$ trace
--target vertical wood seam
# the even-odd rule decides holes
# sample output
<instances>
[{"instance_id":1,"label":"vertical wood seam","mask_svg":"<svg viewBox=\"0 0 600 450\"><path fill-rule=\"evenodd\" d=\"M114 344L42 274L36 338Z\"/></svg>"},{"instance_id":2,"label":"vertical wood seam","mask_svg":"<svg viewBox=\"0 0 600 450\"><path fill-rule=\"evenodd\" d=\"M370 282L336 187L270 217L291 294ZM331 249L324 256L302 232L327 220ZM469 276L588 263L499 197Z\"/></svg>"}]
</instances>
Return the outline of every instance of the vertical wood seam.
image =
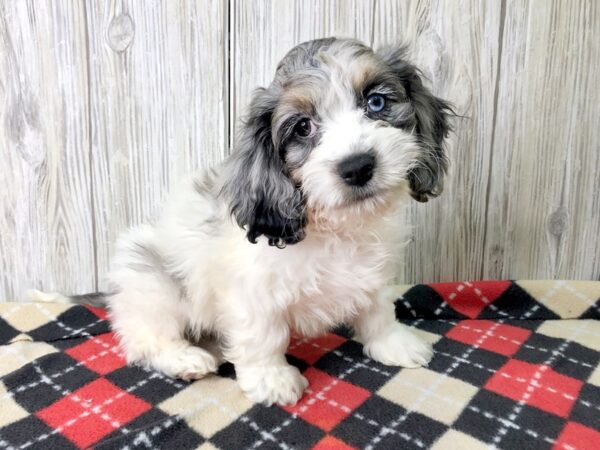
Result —
<instances>
[{"instance_id":1,"label":"vertical wood seam","mask_svg":"<svg viewBox=\"0 0 600 450\"><path fill-rule=\"evenodd\" d=\"M229 154L231 146L230 140L231 130L230 103L230 98L232 89L231 80L231 34L230 30L231 24L231 0L227 0L224 5L223 23L222 27L223 49L223 111L224 118L223 153L224 157Z\"/></svg>"},{"instance_id":2,"label":"vertical wood seam","mask_svg":"<svg viewBox=\"0 0 600 450\"><path fill-rule=\"evenodd\" d=\"M228 56L225 70L226 78L226 82L228 86L227 105L227 112L228 116L227 123L227 134L224 138L225 144L228 148L225 149L225 157L229 156L232 152L235 138L234 134L236 114L235 101L235 88L234 83L235 73L235 30L233 30L235 23L236 4L235 0L227 0L227 12L226 16L227 22L226 26L227 42L227 48Z\"/></svg>"},{"instance_id":3,"label":"vertical wood seam","mask_svg":"<svg viewBox=\"0 0 600 450\"><path fill-rule=\"evenodd\" d=\"M92 108L91 101L92 97L91 86L90 38L89 33L87 2L84 0L82 1L83 7L85 36L86 84L87 108L86 112L88 125L87 129L88 147L88 161L90 173L89 181L90 185L90 200L92 232L92 254L94 275L93 284L94 291L98 291L99 279L100 275L98 266L97 237L97 229L95 205L95 186L93 148L92 139L93 135L92 130L93 123L91 109Z\"/></svg>"},{"instance_id":4,"label":"vertical wood seam","mask_svg":"<svg viewBox=\"0 0 600 450\"><path fill-rule=\"evenodd\" d=\"M496 77L494 91L492 126L488 159L488 171L486 191L484 206L484 220L483 235L481 252L482 258L478 278L483 279L487 269L485 260L488 234L489 216L489 203L490 199L493 173L492 168L495 140L497 116L498 116L498 107L500 80L500 76L502 69L503 43L506 13L506 0L501 0L500 21L498 35L498 52L496 68ZM504 265L505 261L504 258L502 264Z\"/></svg>"}]
</instances>

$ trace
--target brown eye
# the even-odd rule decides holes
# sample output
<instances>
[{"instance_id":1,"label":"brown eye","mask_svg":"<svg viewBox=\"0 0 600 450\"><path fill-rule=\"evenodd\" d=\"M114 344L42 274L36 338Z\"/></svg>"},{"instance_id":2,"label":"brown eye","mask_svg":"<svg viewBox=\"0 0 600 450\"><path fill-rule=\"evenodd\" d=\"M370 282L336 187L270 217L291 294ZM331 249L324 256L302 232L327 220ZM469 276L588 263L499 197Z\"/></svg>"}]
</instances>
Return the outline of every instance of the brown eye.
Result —
<instances>
[{"instance_id":1,"label":"brown eye","mask_svg":"<svg viewBox=\"0 0 600 450\"><path fill-rule=\"evenodd\" d=\"M295 134L300 137L308 137L313 135L316 128L315 124L311 120L307 118L302 118L296 125L294 129Z\"/></svg>"}]
</instances>

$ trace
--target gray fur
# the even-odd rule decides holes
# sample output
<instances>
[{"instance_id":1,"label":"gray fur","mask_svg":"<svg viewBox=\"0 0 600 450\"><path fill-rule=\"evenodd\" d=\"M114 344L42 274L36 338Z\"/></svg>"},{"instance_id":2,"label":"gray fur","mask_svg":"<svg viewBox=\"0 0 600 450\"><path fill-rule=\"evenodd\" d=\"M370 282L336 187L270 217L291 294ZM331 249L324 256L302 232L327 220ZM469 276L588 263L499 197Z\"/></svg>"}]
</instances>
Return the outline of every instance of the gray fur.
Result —
<instances>
[{"instance_id":1,"label":"gray fur","mask_svg":"<svg viewBox=\"0 0 600 450\"><path fill-rule=\"evenodd\" d=\"M114 293L94 292L85 294L73 295L69 297L70 301L77 304L89 305L102 308L107 306L106 297Z\"/></svg>"},{"instance_id":2,"label":"gray fur","mask_svg":"<svg viewBox=\"0 0 600 450\"><path fill-rule=\"evenodd\" d=\"M293 134L294 121L304 116L318 118L321 102L328 98L328 73L322 66L329 63L328 55L340 58L341 64L364 56L374 80L359 80L370 85L370 89L387 89L392 105L385 116L370 117L374 120L384 121L395 127L416 130L423 152L416 166L409 175L412 196L420 202L439 195L443 188L443 180L448 164L442 143L450 130L448 119L452 112L449 103L436 97L423 85L418 69L406 60L404 47L396 47L375 53L368 47L358 41L347 39L325 38L302 43L290 50L278 65L273 81L268 88L258 89L253 96L246 119L242 125L236 150L226 165L221 193L227 198L232 213L238 224L246 229L248 241L254 243L261 234L267 237L270 245L283 246L296 243L303 239L306 220L305 207L301 187L294 181L292 172L306 161L311 150L318 142L318 134L312 141L296 142L287 139ZM357 102L364 105L369 90L359 82L355 87Z\"/></svg>"},{"instance_id":3,"label":"gray fur","mask_svg":"<svg viewBox=\"0 0 600 450\"><path fill-rule=\"evenodd\" d=\"M420 71L405 59L407 51L404 46L397 46L378 51L378 55L389 65L399 78L405 87L409 99L414 109L416 130L420 137L423 148L423 154L418 167L413 170L409 177L413 197L420 202L426 202L429 197L437 197L443 190L443 181L448 165L448 161L443 144L452 128L449 121L454 112L448 102L433 95L423 84Z\"/></svg>"}]
</instances>

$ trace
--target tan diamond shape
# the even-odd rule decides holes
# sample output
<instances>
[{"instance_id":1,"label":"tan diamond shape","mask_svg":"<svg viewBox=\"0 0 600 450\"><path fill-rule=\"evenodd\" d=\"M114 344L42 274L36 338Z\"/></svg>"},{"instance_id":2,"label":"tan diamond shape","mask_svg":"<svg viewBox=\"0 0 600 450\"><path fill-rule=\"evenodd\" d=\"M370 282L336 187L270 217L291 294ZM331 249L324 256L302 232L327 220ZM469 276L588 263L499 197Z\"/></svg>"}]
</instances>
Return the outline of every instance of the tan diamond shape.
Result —
<instances>
[{"instance_id":1,"label":"tan diamond shape","mask_svg":"<svg viewBox=\"0 0 600 450\"><path fill-rule=\"evenodd\" d=\"M404 369L381 388L378 394L408 409L419 412L438 421L451 425L476 393L476 387L457 379L443 375L425 368L419 369Z\"/></svg>"},{"instance_id":2,"label":"tan diamond shape","mask_svg":"<svg viewBox=\"0 0 600 450\"><path fill-rule=\"evenodd\" d=\"M0 304L0 316L13 327L22 332L28 332L54 320L62 313L73 306L72 304L51 303L47 304L37 303L25 303L16 305L12 303L10 304Z\"/></svg>"},{"instance_id":3,"label":"tan diamond shape","mask_svg":"<svg viewBox=\"0 0 600 450\"><path fill-rule=\"evenodd\" d=\"M582 281L526 281L522 281L516 283L526 291L538 301L561 317L566 318L576 318L595 304L600 297L600 283L596 282Z\"/></svg>"},{"instance_id":4,"label":"tan diamond shape","mask_svg":"<svg viewBox=\"0 0 600 450\"><path fill-rule=\"evenodd\" d=\"M15 422L29 415L28 412L15 402L13 398L7 392L5 385L0 381L0 428Z\"/></svg>"},{"instance_id":5,"label":"tan diamond shape","mask_svg":"<svg viewBox=\"0 0 600 450\"><path fill-rule=\"evenodd\" d=\"M0 376L3 376L11 372L40 357L48 354L57 352L58 350L49 344L41 342L18 341L8 345L0 346Z\"/></svg>"},{"instance_id":6,"label":"tan diamond shape","mask_svg":"<svg viewBox=\"0 0 600 450\"><path fill-rule=\"evenodd\" d=\"M544 321L540 327L535 332L557 338L569 340L597 351L600 351L600 322L590 319L585 320L580 319L566 320Z\"/></svg>"},{"instance_id":7,"label":"tan diamond shape","mask_svg":"<svg viewBox=\"0 0 600 450\"><path fill-rule=\"evenodd\" d=\"M184 415L187 424L207 439L237 419L252 407L253 403L246 398L234 380L211 375L195 382L174 396L159 405L161 409L170 414Z\"/></svg>"},{"instance_id":8,"label":"tan diamond shape","mask_svg":"<svg viewBox=\"0 0 600 450\"><path fill-rule=\"evenodd\" d=\"M473 437L458 431L450 429L442 436L437 440L431 448L433 450L480 450L489 449L488 445L480 441Z\"/></svg>"}]
</instances>

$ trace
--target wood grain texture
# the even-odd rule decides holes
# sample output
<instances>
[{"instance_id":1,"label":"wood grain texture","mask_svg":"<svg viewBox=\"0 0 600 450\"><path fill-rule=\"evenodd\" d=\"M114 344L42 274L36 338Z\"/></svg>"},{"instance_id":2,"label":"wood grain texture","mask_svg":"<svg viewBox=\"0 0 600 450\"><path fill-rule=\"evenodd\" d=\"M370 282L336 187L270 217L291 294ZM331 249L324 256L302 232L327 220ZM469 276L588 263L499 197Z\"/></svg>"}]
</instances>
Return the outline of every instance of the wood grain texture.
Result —
<instances>
[{"instance_id":1,"label":"wood grain texture","mask_svg":"<svg viewBox=\"0 0 600 450\"><path fill-rule=\"evenodd\" d=\"M425 205L412 203L408 220L415 225L414 238L408 248L408 259L398 278L408 283L487 278L555 278L600 279L600 91L594 82L600 69L600 7L596 1L514 0L503 2L420 0L226 0L113 0L105 1L0 1L0 181L0 298L19 298L28 287L77 293L101 288L115 239L122 231L155 215L168 188L186 172L222 161L235 139L235 131L252 89L269 84L278 60L295 44L309 39L333 35L357 38L375 47L400 41L411 44L413 61L421 67L435 93L452 101L460 115L449 146L452 165L443 196Z\"/></svg>"},{"instance_id":2,"label":"wood grain texture","mask_svg":"<svg viewBox=\"0 0 600 450\"><path fill-rule=\"evenodd\" d=\"M95 236L100 288L104 288L102 278L108 267L111 251L116 239L128 226L139 224L152 218L157 212L169 187L184 175L196 169L223 160L227 129L226 94L227 34L224 2L216 1L163 1L159 2L119 1L88 3L87 22L90 33L90 66L93 186L96 223Z\"/></svg>"},{"instance_id":3,"label":"wood grain texture","mask_svg":"<svg viewBox=\"0 0 600 450\"><path fill-rule=\"evenodd\" d=\"M595 2L537 1L511 1L507 3L503 29L501 66L497 102L492 165L493 169L489 191L484 274L490 273L497 277L564 278L600 279L600 91L597 80L600 64L600 5Z\"/></svg>"},{"instance_id":4,"label":"wood grain texture","mask_svg":"<svg viewBox=\"0 0 600 450\"><path fill-rule=\"evenodd\" d=\"M96 279L93 246L93 226L90 185L88 94L87 87L87 55L84 11L82 1L32 1L0 1L0 177L2 184L0 191L0 296L4 299L21 297L26 288L63 289L86 291L94 288Z\"/></svg>"}]
</instances>

